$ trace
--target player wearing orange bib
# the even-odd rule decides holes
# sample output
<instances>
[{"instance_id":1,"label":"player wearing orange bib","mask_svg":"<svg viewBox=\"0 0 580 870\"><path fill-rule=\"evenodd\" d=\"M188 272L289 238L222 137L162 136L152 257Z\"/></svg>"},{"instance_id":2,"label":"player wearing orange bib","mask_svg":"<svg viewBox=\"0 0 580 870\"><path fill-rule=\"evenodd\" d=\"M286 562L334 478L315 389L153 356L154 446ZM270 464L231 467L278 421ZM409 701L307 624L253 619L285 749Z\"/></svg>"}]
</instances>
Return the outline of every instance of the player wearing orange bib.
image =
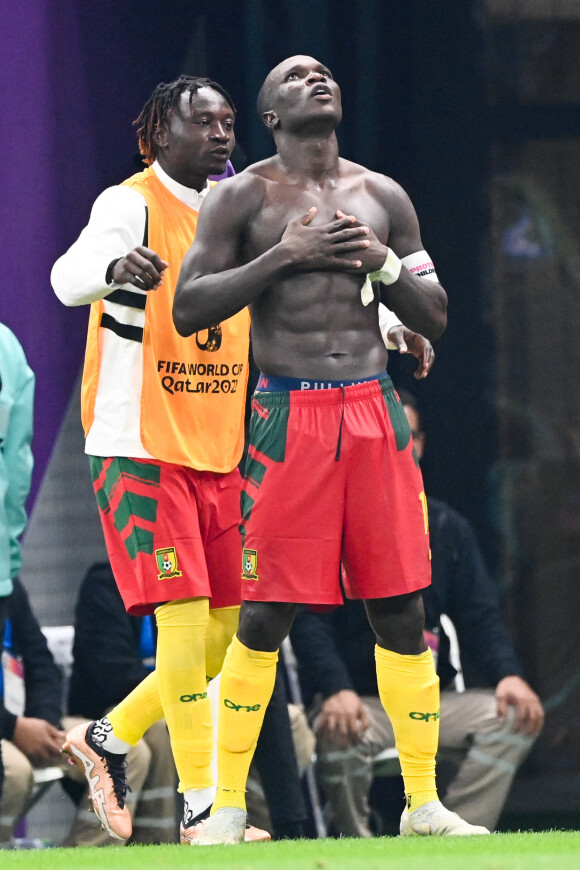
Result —
<instances>
[{"instance_id":1,"label":"player wearing orange bib","mask_svg":"<svg viewBox=\"0 0 580 870\"><path fill-rule=\"evenodd\" d=\"M82 414L93 481L112 567L127 610L135 615L155 612L158 634L156 670L105 718L70 731L64 748L86 773L94 810L111 836L126 840L131 834L131 820L126 801L125 754L155 720L166 717L185 804L182 841L186 843L188 826L211 805L215 792L210 766L213 746L210 703L206 691L207 678L216 676L237 623L240 598L238 521L240 481L237 466L243 452L243 424L249 340L249 316L247 310L186 340L177 334L170 315L181 262L195 234L199 209L211 185L207 176L223 174L234 144L235 106L221 86L207 79L184 77L156 88L137 120L140 149L148 168L98 196L86 229L53 267L51 278L56 293L66 305L91 304L82 393Z\"/></svg>"}]
</instances>

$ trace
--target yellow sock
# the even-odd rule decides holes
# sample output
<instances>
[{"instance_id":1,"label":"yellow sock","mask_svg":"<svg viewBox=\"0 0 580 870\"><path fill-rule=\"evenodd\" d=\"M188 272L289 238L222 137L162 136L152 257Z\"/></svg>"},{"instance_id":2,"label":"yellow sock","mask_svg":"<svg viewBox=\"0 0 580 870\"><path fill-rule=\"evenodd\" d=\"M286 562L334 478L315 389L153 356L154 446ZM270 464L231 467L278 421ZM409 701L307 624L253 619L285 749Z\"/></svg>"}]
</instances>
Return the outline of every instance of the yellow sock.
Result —
<instances>
[{"instance_id":1,"label":"yellow sock","mask_svg":"<svg viewBox=\"0 0 580 870\"><path fill-rule=\"evenodd\" d=\"M225 657L220 686L218 740L218 787L216 799L212 808L212 813L224 806L246 810L245 793L247 777L266 709L274 688L278 656L278 652L263 652L251 650L244 646L235 635Z\"/></svg>"},{"instance_id":2,"label":"yellow sock","mask_svg":"<svg viewBox=\"0 0 580 870\"><path fill-rule=\"evenodd\" d=\"M209 610L208 634L206 648L206 674L208 681L216 677L222 668L226 652L237 630L239 621L239 606Z\"/></svg>"},{"instance_id":3,"label":"yellow sock","mask_svg":"<svg viewBox=\"0 0 580 870\"><path fill-rule=\"evenodd\" d=\"M402 770L408 809L413 810L429 801L438 799L435 782L435 758L438 746L440 706L439 681L435 670L431 649L417 655L400 655L376 645L375 650L377 677L380 699L393 727Z\"/></svg>"},{"instance_id":4,"label":"yellow sock","mask_svg":"<svg viewBox=\"0 0 580 870\"><path fill-rule=\"evenodd\" d=\"M150 726L163 717L163 711L160 699L156 671L153 671L122 701L106 715L113 727L113 734L117 737L132 745L136 745Z\"/></svg>"},{"instance_id":5,"label":"yellow sock","mask_svg":"<svg viewBox=\"0 0 580 870\"><path fill-rule=\"evenodd\" d=\"M170 735L173 754L180 781L179 791L207 788L212 785L211 763L213 739L210 701L207 697L205 651L209 613L208 599L200 598L172 602L159 606L155 612L158 630L156 669L160 698Z\"/></svg>"}]
</instances>

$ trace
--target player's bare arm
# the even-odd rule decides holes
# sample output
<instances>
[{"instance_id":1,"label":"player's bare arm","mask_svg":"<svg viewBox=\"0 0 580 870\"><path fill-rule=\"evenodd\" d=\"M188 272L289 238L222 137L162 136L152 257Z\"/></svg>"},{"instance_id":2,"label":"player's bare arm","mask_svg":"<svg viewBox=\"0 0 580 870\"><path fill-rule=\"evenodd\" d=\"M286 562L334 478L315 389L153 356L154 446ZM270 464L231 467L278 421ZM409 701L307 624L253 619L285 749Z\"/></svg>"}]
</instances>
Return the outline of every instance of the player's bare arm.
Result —
<instances>
[{"instance_id":1,"label":"player's bare arm","mask_svg":"<svg viewBox=\"0 0 580 870\"><path fill-rule=\"evenodd\" d=\"M378 271L386 262L390 251L396 255L395 260L398 269L398 261L423 249L417 215L409 198L403 189L390 178L373 174L369 186L389 217L389 229L387 239L383 241L379 239L371 226L367 223L369 246L361 255L363 269L368 275ZM380 285L381 300L392 310L407 327L433 341L441 336L446 326L447 297L441 283L413 274L403 265L393 283ZM364 225L363 219L356 224ZM344 214L339 210L337 216Z\"/></svg>"},{"instance_id":2,"label":"player's bare arm","mask_svg":"<svg viewBox=\"0 0 580 870\"><path fill-rule=\"evenodd\" d=\"M201 210L195 241L183 261L174 301L173 312L175 326L180 334L189 335L230 317L252 302L269 287L294 273L322 270L352 272L360 271L361 259L345 260L342 255L365 250L369 245L367 229L357 225L349 215L318 225L310 225L317 211L313 208L288 223L279 241L245 262L243 252L246 229L262 206L264 181L251 173L216 186L207 197Z\"/></svg>"},{"instance_id":3,"label":"player's bare arm","mask_svg":"<svg viewBox=\"0 0 580 870\"><path fill-rule=\"evenodd\" d=\"M447 321L447 295L439 282L413 274L403 265L398 280L391 285L381 285L381 293L383 300L397 315L407 327L434 341L443 334ZM400 260L423 249L418 219L414 208L408 196L402 188L390 179L385 179L388 181L389 193L387 204L390 216L390 228L388 246Z\"/></svg>"}]
</instances>

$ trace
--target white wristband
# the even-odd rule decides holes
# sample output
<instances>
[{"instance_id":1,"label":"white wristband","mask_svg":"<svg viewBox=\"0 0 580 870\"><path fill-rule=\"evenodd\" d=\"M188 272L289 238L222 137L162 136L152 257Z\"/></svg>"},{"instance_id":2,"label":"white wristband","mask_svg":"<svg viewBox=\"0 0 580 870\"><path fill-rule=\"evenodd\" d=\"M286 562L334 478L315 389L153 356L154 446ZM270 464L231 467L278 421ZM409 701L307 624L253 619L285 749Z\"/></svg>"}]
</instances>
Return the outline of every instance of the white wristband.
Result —
<instances>
[{"instance_id":1,"label":"white wristband","mask_svg":"<svg viewBox=\"0 0 580 870\"><path fill-rule=\"evenodd\" d=\"M395 283L398 279L401 271L402 263L395 253L389 248L385 262L379 269L369 275L370 281L379 281L385 285L389 285Z\"/></svg>"},{"instance_id":2,"label":"white wristband","mask_svg":"<svg viewBox=\"0 0 580 870\"><path fill-rule=\"evenodd\" d=\"M372 287L372 281L379 281L386 285L395 283L398 279L403 265L411 274L437 282L438 278L432 261L428 254L425 250L418 251L399 259L389 247L386 261L380 269L367 275L361 291L361 297L363 305L367 305L375 299Z\"/></svg>"},{"instance_id":3,"label":"white wristband","mask_svg":"<svg viewBox=\"0 0 580 870\"><path fill-rule=\"evenodd\" d=\"M396 315L382 303L379 303L378 308L378 313L379 327L384 343L388 350L397 350L397 345L392 342L388 337L388 333L390 329L396 326L402 326L402 323Z\"/></svg>"}]
</instances>

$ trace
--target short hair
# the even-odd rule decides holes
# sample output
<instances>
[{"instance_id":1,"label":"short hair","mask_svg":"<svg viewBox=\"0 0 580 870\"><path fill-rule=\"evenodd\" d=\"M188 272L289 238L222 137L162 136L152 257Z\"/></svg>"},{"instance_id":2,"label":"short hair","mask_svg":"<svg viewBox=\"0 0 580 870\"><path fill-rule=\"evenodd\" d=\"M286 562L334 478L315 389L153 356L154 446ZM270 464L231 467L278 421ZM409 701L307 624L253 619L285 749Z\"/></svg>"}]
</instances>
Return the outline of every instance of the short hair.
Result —
<instances>
[{"instance_id":1,"label":"short hair","mask_svg":"<svg viewBox=\"0 0 580 870\"><path fill-rule=\"evenodd\" d=\"M137 128L137 134L140 152L146 165L151 165L157 157L157 146L154 139L154 134L157 129L166 122L169 112L178 106L181 95L189 91L189 104L191 108L193 95L202 87L209 87L221 94L231 107L235 115L236 110L232 99L226 90L218 83L206 77L195 77L182 75L172 82L158 84L133 123Z\"/></svg>"}]
</instances>

